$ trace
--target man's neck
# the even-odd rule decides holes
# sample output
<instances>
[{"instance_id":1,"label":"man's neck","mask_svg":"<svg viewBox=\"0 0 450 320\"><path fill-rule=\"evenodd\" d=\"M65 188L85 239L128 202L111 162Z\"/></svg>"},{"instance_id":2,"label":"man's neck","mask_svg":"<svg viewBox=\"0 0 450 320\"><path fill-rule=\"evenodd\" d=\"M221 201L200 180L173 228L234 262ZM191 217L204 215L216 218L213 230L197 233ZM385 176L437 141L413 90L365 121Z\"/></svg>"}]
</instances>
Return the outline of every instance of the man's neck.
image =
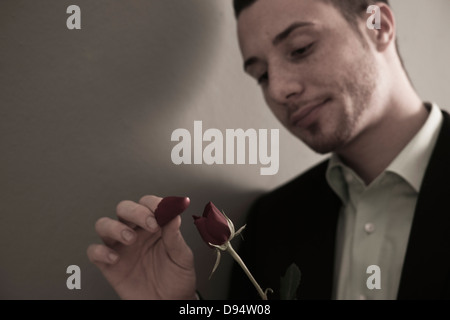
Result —
<instances>
[{"instance_id":1,"label":"man's neck","mask_svg":"<svg viewBox=\"0 0 450 320\"><path fill-rule=\"evenodd\" d=\"M386 169L389 165L403 149L412 139L424 124L428 116L428 111L420 99L414 91L407 99L394 99L390 105L387 112L382 119L368 128L343 149L337 152L344 162L356 172L361 178L368 185Z\"/></svg>"}]
</instances>

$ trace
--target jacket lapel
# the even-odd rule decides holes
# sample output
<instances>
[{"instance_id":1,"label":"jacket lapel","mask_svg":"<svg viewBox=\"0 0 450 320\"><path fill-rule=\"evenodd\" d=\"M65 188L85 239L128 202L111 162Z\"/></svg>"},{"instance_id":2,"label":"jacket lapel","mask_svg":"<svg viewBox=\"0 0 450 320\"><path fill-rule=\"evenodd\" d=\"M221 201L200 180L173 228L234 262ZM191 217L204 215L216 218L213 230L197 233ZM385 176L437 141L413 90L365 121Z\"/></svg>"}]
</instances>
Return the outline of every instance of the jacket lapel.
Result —
<instances>
[{"instance_id":1,"label":"jacket lapel","mask_svg":"<svg viewBox=\"0 0 450 320\"><path fill-rule=\"evenodd\" d=\"M444 122L426 172L418 199L404 263L402 275L399 288L398 299L436 299L449 298L450 264L450 209L448 205L450 194L450 115L443 111Z\"/></svg>"},{"instance_id":2,"label":"jacket lapel","mask_svg":"<svg viewBox=\"0 0 450 320\"><path fill-rule=\"evenodd\" d=\"M315 170L310 179L307 185L307 189L314 191L309 193L304 212L310 213L302 216L302 221L298 221L297 226L303 226L304 230L301 230L298 236L307 235L307 238L298 239L292 242L300 246L294 250L302 253L296 262L302 272L302 276L298 298L306 300L325 300L332 299L333 291L333 286L335 250L337 224L339 211L342 204L339 198L329 186L324 178L328 162L327 160ZM311 228L314 228L314 232L311 232Z\"/></svg>"}]
</instances>

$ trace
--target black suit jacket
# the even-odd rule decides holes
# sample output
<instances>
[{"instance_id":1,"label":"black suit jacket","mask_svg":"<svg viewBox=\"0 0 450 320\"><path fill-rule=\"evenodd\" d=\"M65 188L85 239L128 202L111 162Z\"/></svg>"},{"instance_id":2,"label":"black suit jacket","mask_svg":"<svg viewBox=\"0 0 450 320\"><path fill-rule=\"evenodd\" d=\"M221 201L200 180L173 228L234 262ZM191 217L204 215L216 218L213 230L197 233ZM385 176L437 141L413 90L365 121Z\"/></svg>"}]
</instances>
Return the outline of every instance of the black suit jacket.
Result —
<instances>
[{"instance_id":1,"label":"black suit jacket","mask_svg":"<svg viewBox=\"0 0 450 320\"><path fill-rule=\"evenodd\" d=\"M255 277L264 289L270 287L276 292L268 298L277 299L280 278L291 263L296 263L301 271L301 281L297 295L298 299L332 299L336 235L338 216L342 203L328 185L325 177L328 161L325 161L283 186L257 200L250 211L244 236L239 252ZM417 202L398 293L398 299L450 299L450 158L450 115L443 111L444 122L425 174ZM241 270L235 266L232 275L230 299L259 299L254 288Z\"/></svg>"}]
</instances>

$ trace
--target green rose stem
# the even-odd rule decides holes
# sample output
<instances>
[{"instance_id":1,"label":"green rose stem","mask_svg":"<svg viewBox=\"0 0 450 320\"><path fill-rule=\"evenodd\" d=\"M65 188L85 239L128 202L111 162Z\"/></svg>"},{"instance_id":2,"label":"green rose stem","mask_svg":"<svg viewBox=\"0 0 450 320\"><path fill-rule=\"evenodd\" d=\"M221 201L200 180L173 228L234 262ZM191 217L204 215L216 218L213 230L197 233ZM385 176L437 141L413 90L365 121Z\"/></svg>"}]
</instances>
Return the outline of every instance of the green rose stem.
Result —
<instances>
[{"instance_id":1,"label":"green rose stem","mask_svg":"<svg viewBox=\"0 0 450 320\"><path fill-rule=\"evenodd\" d=\"M215 264L211 272L210 277L211 277L219 265L221 257L221 251L228 251L235 261L238 263L255 287L258 293L263 300L268 300L267 296L267 292L273 293L273 290L269 288L263 291L252 275L243 261L233 248L230 241L236 236L241 234L246 226L243 226L236 232L233 222L228 218L224 212L221 213L210 201L205 208L202 217L193 216L196 225L204 241L211 247L216 249L216 253L217 255Z\"/></svg>"},{"instance_id":2,"label":"green rose stem","mask_svg":"<svg viewBox=\"0 0 450 320\"><path fill-rule=\"evenodd\" d=\"M228 242L226 248L226 249L234 259L240 266L246 274L252 283L255 287L259 295L261 296L262 300L268 300L267 297L267 291L273 292L272 291L271 289L267 289L266 292L263 291L257 282L248 269L243 261L237 253L233 248L230 242Z\"/></svg>"}]
</instances>

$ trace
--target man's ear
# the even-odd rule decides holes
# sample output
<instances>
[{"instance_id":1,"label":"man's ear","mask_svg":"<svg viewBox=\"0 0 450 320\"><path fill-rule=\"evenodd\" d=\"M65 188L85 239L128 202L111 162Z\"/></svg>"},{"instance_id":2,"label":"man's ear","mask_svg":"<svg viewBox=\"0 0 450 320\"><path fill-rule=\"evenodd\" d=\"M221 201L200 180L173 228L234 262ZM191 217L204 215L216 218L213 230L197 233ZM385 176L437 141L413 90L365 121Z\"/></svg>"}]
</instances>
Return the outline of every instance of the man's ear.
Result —
<instances>
[{"instance_id":1,"label":"man's ear","mask_svg":"<svg viewBox=\"0 0 450 320\"><path fill-rule=\"evenodd\" d=\"M367 28L368 35L370 39L373 43L376 49L381 52L387 49L391 43L395 42L396 32L396 24L394 15L392 10L387 4L380 2L374 3L379 9L380 25L372 29ZM379 14L375 13L370 16L368 12L367 19L373 19L372 15Z\"/></svg>"}]
</instances>

